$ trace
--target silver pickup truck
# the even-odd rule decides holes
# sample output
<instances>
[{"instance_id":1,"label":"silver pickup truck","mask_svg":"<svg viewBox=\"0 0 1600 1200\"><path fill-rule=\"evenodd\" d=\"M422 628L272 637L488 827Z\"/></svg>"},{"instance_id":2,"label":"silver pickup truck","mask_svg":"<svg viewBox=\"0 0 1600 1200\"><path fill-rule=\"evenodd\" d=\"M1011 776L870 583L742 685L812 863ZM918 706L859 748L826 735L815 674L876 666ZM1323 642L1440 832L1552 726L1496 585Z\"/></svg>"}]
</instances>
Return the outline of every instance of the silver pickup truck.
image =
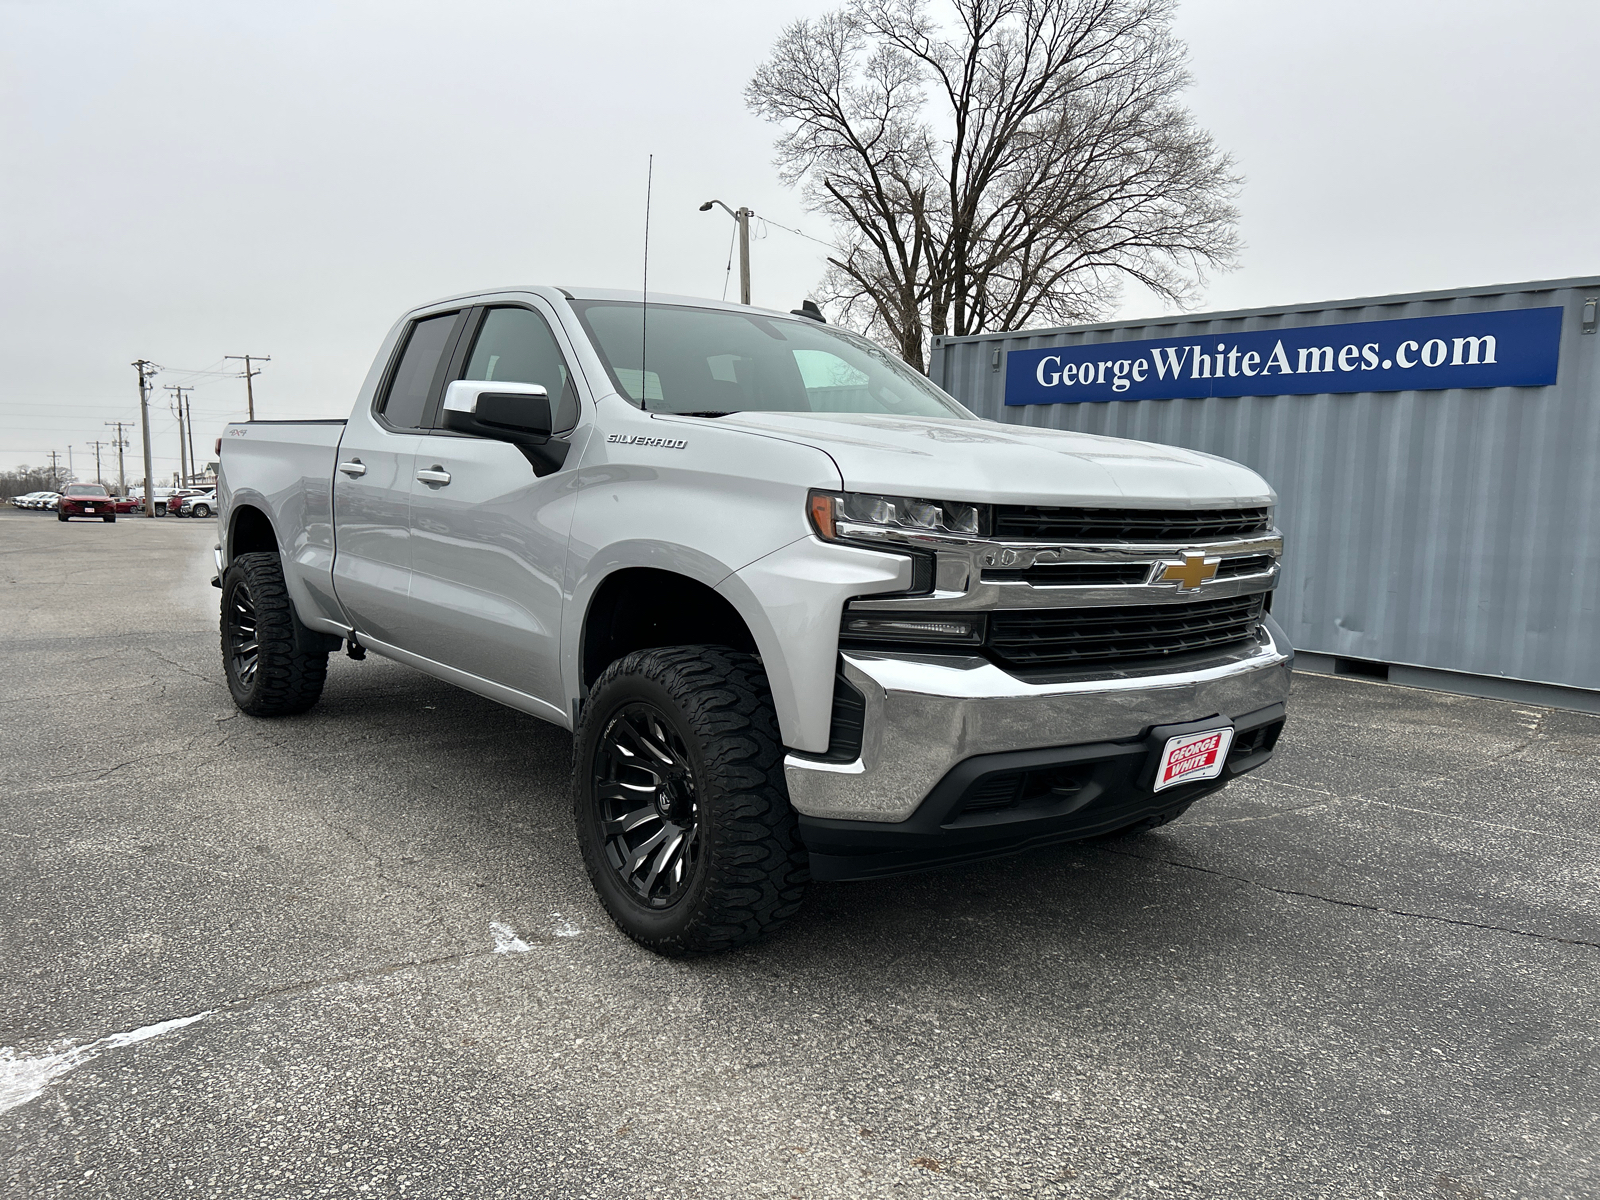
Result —
<instances>
[{"instance_id":1,"label":"silver pickup truck","mask_svg":"<svg viewBox=\"0 0 1600 1200\"><path fill-rule=\"evenodd\" d=\"M262 718L305 711L320 697L331 651L382 655L575 732L573 802L578 847L600 898L622 931L660 954L706 953L753 941L797 911L808 881L874 878L1162 823L1270 757L1284 721L1292 651L1268 611L1282 547L1269 486L1238 464L1182 449L982 421L878 345L798 312L597 290L532 287L444 299L406 313L384 341L347 421L232 424L221 439L219 568L223 667L238 707Z\"/></svg>"}]
</instances>

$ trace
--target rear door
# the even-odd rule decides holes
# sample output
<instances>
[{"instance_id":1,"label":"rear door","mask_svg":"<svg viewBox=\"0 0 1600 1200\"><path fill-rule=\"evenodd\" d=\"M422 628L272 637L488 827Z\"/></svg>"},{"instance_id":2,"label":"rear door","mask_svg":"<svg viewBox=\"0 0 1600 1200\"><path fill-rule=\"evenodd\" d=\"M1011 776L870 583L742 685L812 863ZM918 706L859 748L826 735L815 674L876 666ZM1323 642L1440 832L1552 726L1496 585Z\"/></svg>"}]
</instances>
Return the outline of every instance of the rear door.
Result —
<instances>
[{"instance_id":1,"label":"rear door","mask_svg":"<svg viewBox=\"0 0 1600 1200\"><path fill-rule=\"evenodd\" d=\"M333 576L335 593L357 631L373 639L418 653L418 629L409 601L412 561L409 509L421 432L440 391L467 315L465 309L423 316L413 321L401 340L371 408L353 413L339 445L333 484L336 542Z\"/></svg>"},{"instance_id":2,"label":"rear door","mask_svg":"<svg viewBox=\"0 0 1600 1200\"><path fill-rule=\"evenodd\" d=\"M412 584L410 597L428 657L564 708L559 659L564 570L573 509L571 475L579 454L570 454L564 466L540 477L522 449L507 443L435 429L419 439L411 505ZM542 384L549 392L556 435L571 434L580 421L579 391L555 316L534 299L476 309L462 338L455 378Z\"/></svg>"}]
</instances>

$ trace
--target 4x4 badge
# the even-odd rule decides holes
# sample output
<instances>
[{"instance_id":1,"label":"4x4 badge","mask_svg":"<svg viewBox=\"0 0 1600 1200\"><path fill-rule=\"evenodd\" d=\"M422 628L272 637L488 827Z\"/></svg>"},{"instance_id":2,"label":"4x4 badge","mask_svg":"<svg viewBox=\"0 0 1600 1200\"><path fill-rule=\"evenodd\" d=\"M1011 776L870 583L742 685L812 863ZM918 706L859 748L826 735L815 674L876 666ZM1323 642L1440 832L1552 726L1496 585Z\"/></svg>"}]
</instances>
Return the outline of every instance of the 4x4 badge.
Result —
<instances>
[{"instance_id":1,"label":"4x4 badge","mask_svg":"<svg viewBox=\"0 0 1600 1200\"><path fill-rule=\"evenodd\" d=\"M1196 591L1216 576L1221 559L1217 557L1207 557L1203 551L1185 550L1179 560L1159 560L1153 564L1148 582L1155 585L1176 584L1179 591Z\"/></svg>"}]
</instances>

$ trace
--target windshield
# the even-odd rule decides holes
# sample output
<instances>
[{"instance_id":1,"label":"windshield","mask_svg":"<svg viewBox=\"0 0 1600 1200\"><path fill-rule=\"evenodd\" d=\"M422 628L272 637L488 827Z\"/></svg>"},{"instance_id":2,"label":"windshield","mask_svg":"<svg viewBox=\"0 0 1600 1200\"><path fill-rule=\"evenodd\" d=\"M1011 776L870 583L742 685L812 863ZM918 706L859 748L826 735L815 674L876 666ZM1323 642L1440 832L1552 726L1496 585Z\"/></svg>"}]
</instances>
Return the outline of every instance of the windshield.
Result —
<instances>
[{"instance_id":1,"label":"windshield","mask_svg":"<svg viewBox=\"0 0 1600 1200\"><path fill-rule=\"evenodd\" d=\"M67 488L65 494L69 496L98 497L104 497L108 495L107 491L102 487L97 485L74 485Z\"/></svg>"},{"instance_id":2,"label":"windshield","mask_svg":"<svg viewBox=\"0 0 1600 1200\"><path fill-rule=\"evenodd\" d=\"M864 338L805 319L786 320L761 314L650 304L647 325L641 325L642 305L636 302L573 302L620 393L652 412L721 414L746 411L860 413L975 419L973 415L887 351Z\"/></svg>"}]
</instances>

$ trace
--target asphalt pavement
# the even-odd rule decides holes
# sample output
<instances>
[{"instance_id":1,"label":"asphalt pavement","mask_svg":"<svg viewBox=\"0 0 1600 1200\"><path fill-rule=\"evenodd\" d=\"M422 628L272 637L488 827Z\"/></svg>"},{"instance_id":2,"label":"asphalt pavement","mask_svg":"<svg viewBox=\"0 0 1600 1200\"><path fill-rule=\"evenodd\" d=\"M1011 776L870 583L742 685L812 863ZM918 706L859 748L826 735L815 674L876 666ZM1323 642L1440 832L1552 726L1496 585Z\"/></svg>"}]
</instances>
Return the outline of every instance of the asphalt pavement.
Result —
<instances>
[{"instance_id":1,"label":"asphalt pavement","mask_svg":"<svg viewBox=\"0 0 1600 1200\"><path fill-rule=\"evenodd\" d=\"M301 718L259 721L235 711L220 672L210 558L214 520L71 522L5 509L0 519L0 1187L5 1198L230 1196L543 1197L868 1197L1571 1198L1600 1196L1600 782L1600 717L1340 679L1300 675L1276 760L1158 832L875 883L815 885L802 915L767 944L713 959L669 962L641 951L614 930L589 889L570 831L568 734L387 661L334 659L322 704Z\"/></svg>"}]
</instances>

